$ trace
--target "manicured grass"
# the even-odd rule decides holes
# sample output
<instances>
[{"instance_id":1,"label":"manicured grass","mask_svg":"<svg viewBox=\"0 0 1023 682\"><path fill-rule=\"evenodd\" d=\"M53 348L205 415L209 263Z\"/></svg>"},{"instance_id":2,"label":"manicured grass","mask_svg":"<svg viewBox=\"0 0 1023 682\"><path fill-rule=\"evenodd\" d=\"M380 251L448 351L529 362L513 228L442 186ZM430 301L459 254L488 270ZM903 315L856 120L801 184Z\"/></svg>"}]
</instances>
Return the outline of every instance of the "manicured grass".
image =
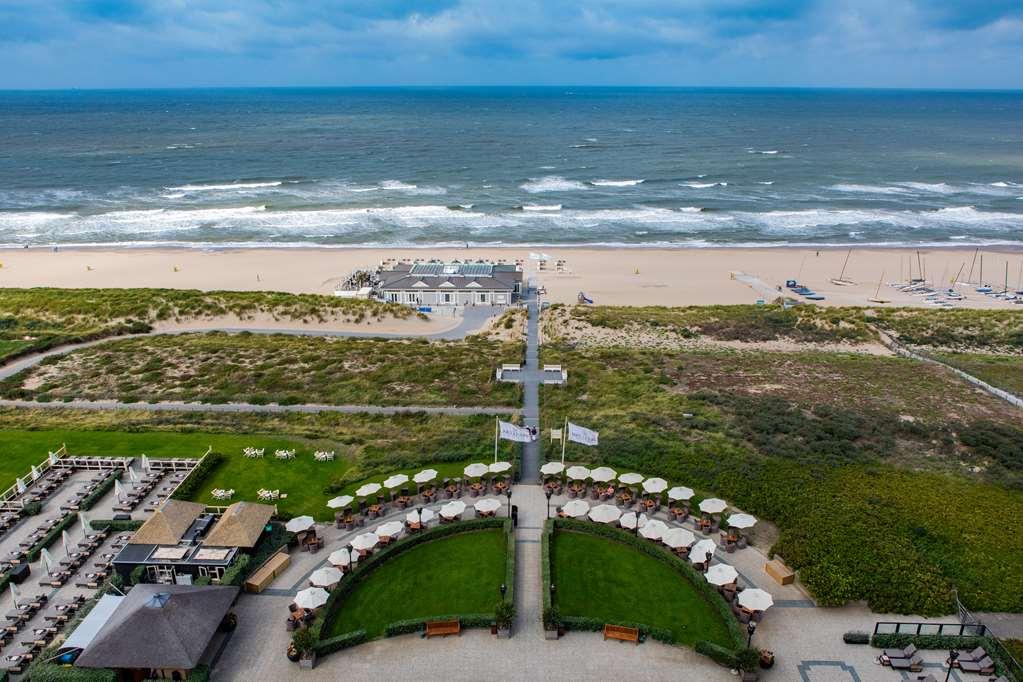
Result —
<instances>
[{"instance_id":1,"label":"manicured grass","mask_svg":"<svg viewBox=\"0 0 1023 682\"><path fill-rule=\"evenodd\" d=\"M700 640L708 640L724 647L732 646L726 626L715 611L680 574L667 565L626 545L592 535L562 531L554 534L552 545L552 581L556 586L556 603L563 615L587 617L611 623L634 622L670 630L678 643L691 646Z\"/></svg>"},{"instance_id":2,"label":"manicured grass","mask_svg":"<svg viewBox=\"0 0 1023 682\"><path fill-rule=\"evenodd\" d=\"M1018 396L1023 396L1023 355L993 355L989 354L932 352L933 357L970 374L994 386L1010 392Z\"/></svg>"},{"instance_id":3,"label":"manicured grass","mask_svg":"<svg viewBox=\"0 0 1023 682\"><path fill-rule=\"evenodd\" d=\"M364 628L369 638L383 636L386 625L401 620L465 613L490 613L501 598L499 588L505 578L506 539L502 531L496 529L463 533L425 543L386 561L369 575L345 600L333 621L328 637Z\"/></svg>"},{"instance_id":4,"label":"manicured grass","mask_svg":"<svg viewBox=\"0 0 1023 682\"><path fill-rule=\"evenodd\" d=\"M50 360L3 383L10 396L42 400L83 399L118 399L126 402L171 400L222 403L227 402L404 405L516 406L520 401L520 386L495 381L492 369L502 362L519 362L523 352L522 343L502 343L474 337L462 342L438 342L272 335L210 333L161 336L116 340Z\"/></svg>"}]
</instances>

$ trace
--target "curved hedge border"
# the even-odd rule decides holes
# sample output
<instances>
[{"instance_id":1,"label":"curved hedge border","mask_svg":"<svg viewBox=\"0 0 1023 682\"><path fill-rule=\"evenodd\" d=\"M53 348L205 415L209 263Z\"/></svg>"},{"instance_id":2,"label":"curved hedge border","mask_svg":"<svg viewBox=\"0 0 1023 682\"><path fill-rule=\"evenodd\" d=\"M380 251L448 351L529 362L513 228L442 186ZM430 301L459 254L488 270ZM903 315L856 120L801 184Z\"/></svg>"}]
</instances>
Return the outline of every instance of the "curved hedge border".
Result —
<instances>
[{"instance_id":1,"label":"curved hedge border","mask_svg":"<svg viewBox=\"0 0 1023 682\"><path fill-rule=\"evenodd\" d=\"M505 602L514 604L515 546L514 533L511 520L506 518L484 518L443 525L404 538L378 551L359 563L355 569L347 575L333 592L310 628L317 641L315 651L319 657L367 641L365 630L359 630L325 639L321 638L321 633L329 627L343 600L350 594L384 562L422 544L458 534L488 529L503 528L507 539L505 584L507 588ZM494 620L494 614L458 614L400 621L387 625L384 632L387 637L421 631L427 620L458 618L463 627L489 627Z\"/></svg>"},{"instance_id":2,"label":"curved hedge border","mask_svg":"<svg viewBox=\"0 0 1023 682\"><path fill-rule=\"evenodd\" d=\"M550 583L551 569L551 556L550 539L554 531L561 530L590 534L629 546L669 566L682 576L717 612L725 624L735 651L730 651L708 641L701 640L696 643L695 651L710 656L720 663L719 656L726 659L729 653L731 662L745 647L745 637L725 600L689 563L658 545L612 526L573 519L555 518L546 522L541 542L544 610L550 609L552 605L547 587ZM596 619L575 617L561 617L561 622L567 629L588 630L603 629L604 621L597 623ZM637 627L642 634L670 644L674 643L671 633L663 629L635 623L615 623L629 627Z\"/></svg>"}]
</instances>

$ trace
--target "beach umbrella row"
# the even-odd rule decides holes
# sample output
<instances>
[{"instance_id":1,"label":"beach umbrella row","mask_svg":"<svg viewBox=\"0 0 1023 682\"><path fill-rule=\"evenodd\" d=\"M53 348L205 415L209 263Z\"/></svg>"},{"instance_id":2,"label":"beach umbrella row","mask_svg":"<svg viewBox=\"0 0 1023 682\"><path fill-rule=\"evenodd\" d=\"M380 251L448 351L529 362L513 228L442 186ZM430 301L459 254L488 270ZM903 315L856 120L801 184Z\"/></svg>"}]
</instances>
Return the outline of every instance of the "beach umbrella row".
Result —
<instances>
[{"instance_id":1,"label":"beach umbrella row","mask_svg":"<svg viewBox=\"0 0 1023 682\"><path fill-rule=\"evenodd\" d=\"M367 483L358 488L355 492L355 496L344 495L333 498L327 502L327 506L332 509L337 509L346 507L354 502L356 498L364 498L377 494L382 489L394 490L408 483L410 479L407 474L395 474L385 479L382 485L378 483ZM411 480L418 484L425 484L437 478L438 472L434 469L424 469L413 476Z\"/></svg>"}]
</instances>

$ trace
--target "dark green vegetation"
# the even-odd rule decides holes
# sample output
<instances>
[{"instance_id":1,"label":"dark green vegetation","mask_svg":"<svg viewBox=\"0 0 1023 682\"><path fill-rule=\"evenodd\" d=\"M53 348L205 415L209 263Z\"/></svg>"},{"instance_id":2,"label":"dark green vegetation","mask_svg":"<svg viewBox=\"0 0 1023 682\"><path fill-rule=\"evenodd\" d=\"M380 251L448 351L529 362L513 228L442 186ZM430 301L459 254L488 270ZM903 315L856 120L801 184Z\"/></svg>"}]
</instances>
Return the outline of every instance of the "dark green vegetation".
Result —
<instances>
[{"instance_id":1,"label":"dark green vegetation","mask_svg":"<svg viewBox=\"0 0 1023 682\"><path fill-rule=\"evenodd\" d=\"M69 289L47 288L18 289L0 288L0 361L27 352L43 350L59 344L148 330L153 323L232 315L244 319L257 314L268 314L276 318L299 322L335 320L357 322L386 317L403 319L415 314L406 306L312 294L293 294L277 292L241 292L164 289Z\"/></svg>"},{"instance_id":2,"label":"dark green vegetation","mask_svg":"<svg viewBox=\"0 0 1023 682\"><path fill-rule=\"evenodd\" d=\"M495 381L492 370L498 363L522 360L523 348L521 343L501 343L476 337L460 342L396 341L353 338L332 338L242 333L237 334L215 333L159 336L117 340L48 359L39 366L4 382L8 395L39 400L86 399L118 399L126 402L176 400L221 403L225 402L402 405L451 405L516 406L519 401L519 386Z\"/></svg>"},{"instance_id":3,"label":"dark green vegetation","mask_svg":"<svg viewBox=\"0 0 1023 682\"><path fill-rule=\"evenodd\" d=\"M826 308L814 306L798 306L785 309L779 305L754 306L750 305L734 306L642 307L576 306L571 309L571 316L594 326L620 330L631 325L652 328L675 334L681 338L693 338L701 336L723 341L768 341L783 339L810 342L843 342L860 343L876 340L876 335L867 325L861 308Z\"/></svg>"},{"instance_id":4,"label":"dark green vegetation","mask_svg":"<svg viewBox=\"0 0 1023 682\"><path fill-rule=\"evenodd\" d=\"M506 579L506 535L497 528L457 534L423 543L383 562L367 576L345 597L324 634L329 637L357 630L364 630L369 638L382 637L390 623L463 613L476 614L492 612L501 598L499 587Z\"/></svg>"},{"instance_id":5,"label":"dark green vegetation","mask_svg":"<svg viewBox=\"0 0 1023 682\"><path fill-rule=\"evenodd\" d=\"M555 602L563 618L577 616L615 624L636 622L670 631L674 642L691 646L700 640L707 640L726 648L734 646L723 618L680 573L667 564L624 544L605 538L579 532L561 531L554 534L551 550L553 564L551 580L557 586Z\"/></svg>"},{"instance_id":6,"label":"dark green vegetation","mask_svg":"<svg viewBox=\"0 0 1023 682\"><path fill-rule=\"evenodd\" d=\"M822 604L833 605L864 598L878 612L935 614L951 612L953 587L969 607L981 610L1023 611L1023 537L992 519L1023 517L1022 473L1019 459L998 456L999 443L1023 442L1018 409L974 391L948 371L907 360L827 353L670 353L616 349L575 350L557 346L545 348L541 362L561 362L572 369L568 386L542 388L544 426L556 426L567 416L601 430L599 448L570 447L569 459L604 462L620 470L635 470L712 493L776 524L781 534L773 549L800 572L800 578ZM988 473L974 475L959 463L971 462Z\"/></svg>"},{"instance_id":7,"label":"dark green vegetation","mask_svg":"<svg viewBox=\"0 0 1023 682\"><path fill-rule=\"evenodd\" d=\"M1023 310L982 310L960 309L936 310L912 308L890 309L876 309L872 311L871 321L906 345L957 350L984 350L990 352L1023 353Z\"/></svg>"},{"instance_id":8,"label":"dark green vegetation","mask_svg":"<svg viewBox=\"0 0 1023 682\"><path fill-rule=\"evenodd\" d=\"M997 355L959 352L955 353L945 352L930 352L930 356L968 373L994 386L1010 392L1018 396L1023 396L1023 354L1015 355Z\"/></svg>"},{"instance_id":9,"label":"dark green vegetation","mask_svg":"<svg viewBox=\"0 0 1023 682\"><path fill-rule=\"evenodd\" d=\"M354 489L362 480L378 480L398 470L413 473L428 465L449 476L460 472L466 460L489 461L493 458L493 417L456 417L416 414L389 416L324 414L310 415L267 415L119 412L92 412L77 410L28 410L0 409L0 471L6 486L65 442L70 454L119 456L199 457L211 446L225 458L196 489L193 499L211 503L210 490L220 487L236 489L235 499L255 499L258 488L278 489L289 496L277 503L283 517L308 514L322 520L333 519L333 511L325 507L326 500L344 490ZM266 449L264 459L246 459L241 452L247 445ZM316 462L311 455L316 450L334 450L335 462ZM296 460L277 460L273 453L277 449L297 449ZM502 441L501 456L513 461L518 449Z\"/></svg>"}]
</instances>

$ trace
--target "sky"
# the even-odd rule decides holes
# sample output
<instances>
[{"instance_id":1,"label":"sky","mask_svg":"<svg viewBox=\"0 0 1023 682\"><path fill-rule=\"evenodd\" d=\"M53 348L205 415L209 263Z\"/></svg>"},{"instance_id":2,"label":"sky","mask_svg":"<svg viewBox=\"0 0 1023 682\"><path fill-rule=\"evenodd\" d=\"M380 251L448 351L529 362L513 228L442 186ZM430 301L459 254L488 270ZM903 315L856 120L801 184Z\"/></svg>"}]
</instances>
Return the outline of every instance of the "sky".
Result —
<instances>
[{"instance_id":1,"label":"sky","mask_svg":"<svg viewBox=\"0 0 1023 682\"><path fill-rule=\"evenodd\" d=\"M0 89L263 86L468 85L618 85L804 87L1023 88L1023 0L546 0L0 0Z\"/></svg>"}]
</instances>

